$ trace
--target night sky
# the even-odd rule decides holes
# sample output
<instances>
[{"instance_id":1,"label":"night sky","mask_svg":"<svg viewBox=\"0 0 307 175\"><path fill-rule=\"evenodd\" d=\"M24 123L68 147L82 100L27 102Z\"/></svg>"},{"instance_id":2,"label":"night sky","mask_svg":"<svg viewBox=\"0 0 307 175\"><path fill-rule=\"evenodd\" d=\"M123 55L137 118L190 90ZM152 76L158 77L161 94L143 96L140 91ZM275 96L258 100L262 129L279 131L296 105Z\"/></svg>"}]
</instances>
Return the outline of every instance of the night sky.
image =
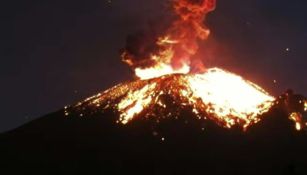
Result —
<instances>
[{"instance_id":1,"label":"night sky","mask_svg":"<svg viewBox=\"0 0 307 175\"><path fill-rule=\"evenodd\" d=\"M120 49L124 47L127 35L135 32L144 27L151 20L156 20L169 13L163 10L166 0L63 0L30 0L26 1L18 0L11 0L0 3L1 18L0 39L0 56L1 60L0 69L1 87L0 85L1 102L0 132L15 128L40 116L57 110L68 104L73 104L78 101L115 85L120 82L132 80L134 78L133 73L120 59ZM288 88L292 88L297 93L307 95L307 63L306 59L307 53L307 17L307 0L218 0L217 9L209 15L206 22L212 33L208 41L201 44L199 55L203 57L204 63L209 67L218 66L239 74L248 79L260 85L274 95L279 95Z\"/></svg>"}]
</instances>

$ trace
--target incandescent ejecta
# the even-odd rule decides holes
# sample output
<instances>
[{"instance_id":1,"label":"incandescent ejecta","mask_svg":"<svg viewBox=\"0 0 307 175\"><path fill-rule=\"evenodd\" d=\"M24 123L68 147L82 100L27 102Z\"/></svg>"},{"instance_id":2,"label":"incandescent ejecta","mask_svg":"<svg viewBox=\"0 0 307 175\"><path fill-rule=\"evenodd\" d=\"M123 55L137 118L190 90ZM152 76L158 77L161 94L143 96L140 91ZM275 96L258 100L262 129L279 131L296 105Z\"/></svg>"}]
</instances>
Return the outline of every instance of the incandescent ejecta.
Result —
<instances>
[{"instance_id":1,"label":"incandescent ejecta","mask_svg":"<svg viewBox=\"0 0 307 175\"><path fill-rule=\"evenodd\" d=\"M80 109L84 109L88 107L96 107L102 110L111 109L119 114L118 123L126 124L140 117L162 119L160 118L173 117L182 110L190 109L199 120L210 120L214 121L219 125L226 128L239 127L245 130L250 126L261 121L263 114L267 112L274 106L286 103L290 101L283 97L275 98L259 86L239 76L220 68L205 68L206 57L202 59L202 62L193 57L197 52L199 48L198 43L206 40L209 37L210 31L204 23L208 13L214 10L216 5L216 0L171 0L170 3L174 16L172 21L162 31L137 34L129 36L127 40L126 46L122 53L122 60L130 66L134 71L137 78L135 81L118 85L106 91L77 104L75 108ZM306 113L307 100L303 98L298 100L303 109L294 110L288 111L289 119L294 121L297 130L301 130L306 124L303 119L303 113ZM199 72L191 71L197 61ZM69 109L64 112L69 116Z\"/></svg>"}]
</instances>

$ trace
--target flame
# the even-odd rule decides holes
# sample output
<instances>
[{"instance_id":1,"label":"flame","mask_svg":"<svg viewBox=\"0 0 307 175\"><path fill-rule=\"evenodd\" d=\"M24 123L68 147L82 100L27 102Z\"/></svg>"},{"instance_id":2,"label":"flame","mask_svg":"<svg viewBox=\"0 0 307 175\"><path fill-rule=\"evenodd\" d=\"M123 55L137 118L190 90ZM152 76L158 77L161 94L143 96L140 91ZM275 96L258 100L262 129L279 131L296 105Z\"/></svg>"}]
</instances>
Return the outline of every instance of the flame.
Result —
<instances>
[{"instance_id":1,"label":"flame","mask_svg":"<svg viewBox=\"0 0 307 175\"><path fill-rule=\"evenodd\" d=\"M153 80L148 84L138 90L131 90L120 102L117 109L120 113L120 122L126 124L133 119L141 114L147 107L157 105L167 109L167 104L161 100L164 94L168 94L172 96L179 96L180 101L175 101L181 106L191 106L194 113L204 119L208 116L211 119L225 127L230 128L236 125L240 126L245 129L249 126L260 121L260 115L268 111L273 104L275 99L257 85L245 80L241 77L232 73L221 70L223 69L213 68L202 74L188 74L184 76L180 76L169 84L165 85L162 83L166 82L167 77L161 77Z\"/></svg>"}]
</instances>

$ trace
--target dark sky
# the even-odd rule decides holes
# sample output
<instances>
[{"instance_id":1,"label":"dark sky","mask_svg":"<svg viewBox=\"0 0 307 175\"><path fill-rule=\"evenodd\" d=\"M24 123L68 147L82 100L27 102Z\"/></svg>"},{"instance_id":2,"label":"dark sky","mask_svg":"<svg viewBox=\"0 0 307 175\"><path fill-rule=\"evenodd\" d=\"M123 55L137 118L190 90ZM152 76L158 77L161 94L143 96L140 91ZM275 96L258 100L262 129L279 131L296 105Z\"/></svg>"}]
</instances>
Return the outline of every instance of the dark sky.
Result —
<instances>
[{"instance_id":1,"label":"dark sky","mask_svg":"<svg viewBox=\"0 0 307 175\"><path fill-rule=\"evenodd\" d=\"M45 0L11 0L0 3L1 24L0 33L0 56L1 60L0 69L1 87L0 85L1 102L0 132L11 129L45 114L51 112L113 86L120 82L133 79L133 75L130 69L120 61L119 50L124 47L126 36L145 26L149 20L159 19L165 13L162 9L166 0ZM204 61L207 66L219 66L239 74L252 81L257 83L274 95L280 95L286 88L291 88L302 94L307 95L307 63L306 59L307 53L307 17L307 0L218 0L217 10L208 16L207 23L212 32L209 40L201 45L200 55L205 55ZM277 84L273 84L273 80L277 80Z\"/></svg>"}]
</instances>

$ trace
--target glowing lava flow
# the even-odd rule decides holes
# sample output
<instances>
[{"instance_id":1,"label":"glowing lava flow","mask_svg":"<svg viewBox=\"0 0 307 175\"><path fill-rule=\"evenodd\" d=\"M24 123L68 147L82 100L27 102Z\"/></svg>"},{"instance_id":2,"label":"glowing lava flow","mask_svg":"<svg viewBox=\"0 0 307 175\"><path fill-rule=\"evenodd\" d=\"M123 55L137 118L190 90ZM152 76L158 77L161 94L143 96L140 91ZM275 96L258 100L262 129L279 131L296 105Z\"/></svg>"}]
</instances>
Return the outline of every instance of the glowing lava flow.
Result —
<instances>
[{"instance_id":1,"label":"glowing lava flow","mask_svg":"<svg viewBox=\"0 0 307 175\"><path fill-rule=\"evenodd\" d=\"M163 102L162 97L165 94L173 97L173 102L178 104L178 106L189 106L193 108L193 112L201 118L205 118L207 117L228 128L230 128L235 125L238 125L246 128L252 124L256 123L260 120L259 116L270 109L275 99L258 86L236 75L217 68L213 68L202 74L192 74L167 76L154 79L150 81L144 86L138 89L139 90L131 89L121 100L117 107L120 114L120 122L125 124L137 117L145 110L156 105L167 109L168 104Z\"/></svg>"},{"instance_id":2,"label":"glowing lava flow","mask_svg":"<svg viewBox=\"0 0 307 175\"><path fill-rule=\"evenodd\" d=\"M198 75L192 76L189 78L188 83L192 92L192 98L189 99L193 102L196 102L196 99L200 98L202 101L208 108L206 112L218 118L218 120L223 121L229 128L234 125L242 122L244 128L249 126L251 123L255 123L259 121L259 116L265 112L271 107L272 103L275 99L262 89L258 86L250 82L245 80L241 77L231 73L224 71L220 69L215 68L213 69L209 69L206 73Z\"/></svg>"},{"instance_id":3,"label":"glowing lava flow","mask_svg":"<svg viewBox=\"0 0 307 175\"><path fill-rule=\"evenodd\" d=\"M295 123L295 127L298 131L307 126L307 121L305 124L303 120L303 114L301 113L305 112L306 114L307 110L307 100L300 100L299 102L303 107L303 111L299 111L291 112L289 118L291 120Z\"/></svg>"},{"instance_id":4,"label":"glowing lava flow","mask_svg":"<svg viewBox=\"0 0 307 175\"><path fill-rule=\"evenodd\" d=\"M134 116L139 114L145 108L151 103L152 103L152 98L151 94L155 88L156 87L156 83L155 83L148 85L139 90L128 94L118 105L118 110L121 111L120 119L123 124L125 124L130 120L132 120Z\"/></svg>"},{"instance_id":5,"label":"glowing lava flow","mask_svg":"<svg viewBox=\"0 0 307 175\"><path fill-rule=\"evenodd\" d=\"M304 118L307 111L307 100L302 97L293 96L289 98L287 94L280 96L277 100L261 88L253 83L248 81L237 75L218 68L212 68L201 74L172 74L146 80L138 80L126 83L120 84L102 93L96 95L78 103L72 110L65 106L65 116L73 115L75 110L83 112L78 114L81 117L90 111L90 113L110 110L119 115L117 122L125 125L134 120L143 119L149 119L158 122L166 118L191 117L195 117L200 120L210 120L223 127L227 128L231 128L235 126L245 130L262 120L265 113L271 110L274 106L286 111L285 114L289 114L289 119L293 121L297 130L301 130L307 126L306 120ZM183 111L188 112L188 116L183 116Z\"/></svg>"}]
</instances>

